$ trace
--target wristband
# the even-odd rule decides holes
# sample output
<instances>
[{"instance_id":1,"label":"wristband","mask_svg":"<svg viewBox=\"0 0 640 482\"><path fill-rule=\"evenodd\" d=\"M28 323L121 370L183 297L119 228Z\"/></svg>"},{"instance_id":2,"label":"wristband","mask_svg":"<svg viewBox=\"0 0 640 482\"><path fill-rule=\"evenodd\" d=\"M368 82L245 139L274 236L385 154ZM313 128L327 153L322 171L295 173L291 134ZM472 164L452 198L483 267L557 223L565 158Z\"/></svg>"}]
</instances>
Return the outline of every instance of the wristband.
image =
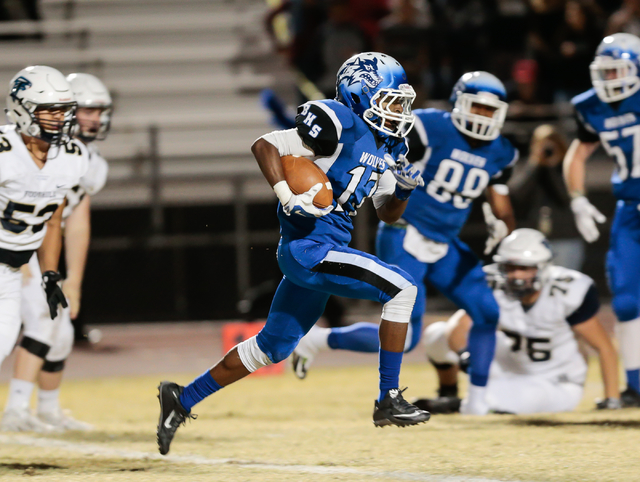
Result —
<instances>
[{"instance_id":1,"label":"wristband","mask_svg":"<svg viewBox=\"0 0 640 482\"><path fill-rule=\"evenodd\" d=\"M405 190L401 188L396 183L395 196L395 197L401 201L405 201L408 200L413 190Z\"/></svg>"},{"instance_id":2,"label":"wristband","mask_svg":"<svg viewBox=\"0 0 640 482\"><path fill-rule=\"evenodd\" d=\"M282 205L286 205L289 201L293 195L292 191L285 180L281 180L272 187L275 193Z\"/></svg>"}]
</instances>

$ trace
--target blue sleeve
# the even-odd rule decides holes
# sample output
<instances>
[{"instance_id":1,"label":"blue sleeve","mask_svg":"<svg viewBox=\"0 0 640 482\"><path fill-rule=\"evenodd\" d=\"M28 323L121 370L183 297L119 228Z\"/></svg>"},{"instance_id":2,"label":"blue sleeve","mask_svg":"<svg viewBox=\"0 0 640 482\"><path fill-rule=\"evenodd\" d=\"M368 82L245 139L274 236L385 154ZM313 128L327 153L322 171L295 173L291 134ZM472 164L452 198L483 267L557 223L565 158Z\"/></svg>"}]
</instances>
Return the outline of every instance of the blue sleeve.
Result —
<instances>
[{"instance_id":1,"label":"blue sleeve","mask_svg":"<svg viewBox=\"0 0 640 482\"><path fill-rule=\"evenodd\" d=\"M597 290L595 284L591 284L586 294L580 307L577 308L571 315L567 317L567 322L572 326L582 323L590 319L597 314L600 307Z\"/></svg>"}]
</instances>

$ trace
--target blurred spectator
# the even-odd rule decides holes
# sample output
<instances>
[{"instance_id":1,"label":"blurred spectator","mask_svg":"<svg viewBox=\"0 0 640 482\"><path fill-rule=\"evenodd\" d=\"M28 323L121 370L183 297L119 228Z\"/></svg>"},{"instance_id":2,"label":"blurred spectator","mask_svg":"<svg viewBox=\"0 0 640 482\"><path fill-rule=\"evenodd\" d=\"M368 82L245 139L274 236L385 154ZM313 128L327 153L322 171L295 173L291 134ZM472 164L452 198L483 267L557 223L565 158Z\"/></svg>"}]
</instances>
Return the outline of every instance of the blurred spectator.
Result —
<instances>
[{"instance_id":1,"label":"blurred spectator","mask_svg":"<svg viewBox=\"0 0 640 482\"><path fill-rule=\"evenodd\" d=\"M327 22L322 28L320 40L322 44L322 58L325 68L325 73L318 83L318 87L327 98L333 98L335 94L335 84L336 74L346 59L360 52L371 50L370 46L364 33L357 23L354 10L349 0L327 0Z\"/></svg>"},{"instance_id":2,"label":"blurred spectator","mask_svg":"<svg viewBox=\"0 0 640 482\"><path fill-rule=\"evenodd\" d=\"M515 62L511 72L512 81L508 84L509 90L510 107L521 105L530 105L539 103L537 92L538 88L538 64L535 60L529 59L522 59Z\"/></svg>"},{"instance_id":3,"label":"blurred spectator","mask_svg":"<svg viewBox=\"0 0 640 482\"><path fill-rule=\"evenodd\" d=\"M610 35L614 33L623 32L632 34L640 37L640 0L624 0L622 7L611 16L606 27L606 35Z\"/></svg>"},{"instance_id":4,"label":"blurred spectator","mask_svg":"<svg viewBox=\"0 0 640 482\"><path fill-rule=\"evenodd\" d=\"M558 90L556 94L556 100L568 100L574 96L591 88L591 83L589 71L589 66L593 59L595 51L602 37L602 30L598 24L601 13L597 6L589 0L568 0L565 5L564 16L565 23L559 29L556 44L559 48L559 56L557 60Z\"/></svg>"},{"instance_id":5,"label":"blurred spectator","mask_svg":"<svg viewBox=\"0 0 640 482\"><path fill-rule=\"evenodd\" d=\"M378 51L389 54L401 63L407 73L408 81L413 87L416 92L416 99L414 103L414 108L422 107L427 98L426 83L426 71L428 64L428 39L431 22L426 3L422 0L392 0L392 12L389 16L382 20L380 33L376 47Z\"/></svg>"},{"instance_id":6,"label":"blurred spectator","mask_svg":"<svg viewBox=\"0 0 640 482\"><path fill-rule=\"evenodd\" d=\"M582 266L585 249L584 243L577 232L569 205L569 201L562 175L562 161L567 149L567 141L553 126L544 124L535 129L530 144L530 154L527 161L519 163L509 184L511 198L519 227L527 227L540 230L548 238L555 256L554 260L557 264L579 270Z\"/></svg>"}]
</instances>

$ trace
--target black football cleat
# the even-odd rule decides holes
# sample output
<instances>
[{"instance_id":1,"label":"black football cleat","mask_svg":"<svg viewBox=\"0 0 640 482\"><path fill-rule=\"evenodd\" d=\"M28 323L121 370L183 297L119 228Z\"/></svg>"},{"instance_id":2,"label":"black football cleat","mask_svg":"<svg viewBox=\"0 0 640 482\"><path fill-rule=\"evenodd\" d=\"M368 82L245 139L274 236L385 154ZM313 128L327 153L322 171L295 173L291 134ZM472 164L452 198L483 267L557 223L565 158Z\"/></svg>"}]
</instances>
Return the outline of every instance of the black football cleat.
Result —
<instances>
[{"instance_id":1,"label":"black football cleat","mask_svg":"<svg viewBox=\"0 0 640 482\"><path fill-rule=\"evenodd\" d=\"M621 402L623 408L635 408L640 407L640 394L631 387L627 387L627 389L620 394L620 398Z\"/></svg>"},{"instance_id":2,"label":"black football cleat","mask_svg":"<svg viewBox=\"0 0 640 482\"><path fill-rule=\"evenodd\" d=\"M406 388L402 390L396 389L390 390L380 403L376 400L374 405L373 422L376 427L383 427L389 425L394 425L403 427L427 422L430 418L430 413L420 409L406 401L402 395Z\"/></svg>"},{"instance_id":3,"label":"black football cleat","mask_svg":"<svg viewBox=\"0 0 640 482\"><path fill-rule=\"evenodd\" d=\"M460 409L461 399L457 397L440 397L436 398L426 398L414 400L412 404L420 409L431 413L432 414L446 414L459 413Z\"/></svg>"},{"instance_id":4,"label":"black football cleat","mask_svg":"<svg viewBox=\"0 0 640 482\"><path fill-rule=\"evenodd\" d=\"M198 416L191 414L184 409L179 401L179 397L182 392L184 387L172 382L162 381L158 388L159 392L158 397L160 405L160 415L157 430L157 440L160 453L165 456L169 451L171 443L177 429L181 424L185 424L187 419L194 419Z\"/></svg>"}]
</instances>

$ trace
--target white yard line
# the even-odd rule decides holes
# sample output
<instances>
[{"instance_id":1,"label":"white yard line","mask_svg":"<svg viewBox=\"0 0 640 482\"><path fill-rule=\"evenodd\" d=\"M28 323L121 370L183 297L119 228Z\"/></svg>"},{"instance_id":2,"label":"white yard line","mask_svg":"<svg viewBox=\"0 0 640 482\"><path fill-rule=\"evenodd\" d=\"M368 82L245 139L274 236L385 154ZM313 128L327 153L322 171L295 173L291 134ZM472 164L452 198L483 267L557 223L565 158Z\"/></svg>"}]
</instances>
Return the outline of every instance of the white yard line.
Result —
<instances>
[{"instance_id":1,"label":"white yard line","mask_svg":"<svg viewBox=\"0 0 640 482\"><path fill-rule=\"evenodd\" d=\"M120 458L134 460L160 460L172 463L216 466L229 464L234 467L266 470L304 474L341 475L346 475L350 474L390 480L401 480L427 482L517 482L478 477L460 476L440 476L409 472L389 471L370 471L341 466L290 465L237 460L238 459L213 459L195 455L181 456L176 455L162 456L158 453L140 452L112 448L93 444L77 443L55 439L34 437L26 435L14 435L0 434L0 444L57 449L70 452L110 458Z\"/></svg>"}]
</instances>

